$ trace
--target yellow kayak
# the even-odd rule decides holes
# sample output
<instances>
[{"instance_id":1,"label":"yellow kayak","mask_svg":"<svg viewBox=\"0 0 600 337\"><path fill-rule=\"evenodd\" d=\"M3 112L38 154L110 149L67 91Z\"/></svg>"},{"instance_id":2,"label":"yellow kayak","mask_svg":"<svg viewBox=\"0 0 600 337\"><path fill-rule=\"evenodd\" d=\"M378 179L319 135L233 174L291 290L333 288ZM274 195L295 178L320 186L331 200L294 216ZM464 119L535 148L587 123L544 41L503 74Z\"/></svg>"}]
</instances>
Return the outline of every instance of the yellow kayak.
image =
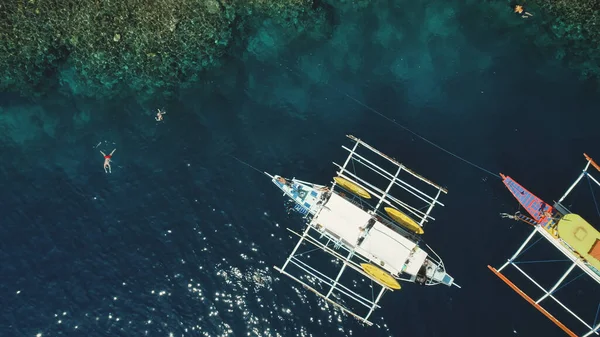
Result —
<instances>
[{"instance_id":1,"label":"yellow kayak","mask_svg":"<svg viewBox=\"0 0 600 337\"><path fill-rule=\"evenodd\" d=\"M364 189L350 181L340 177L333 177L334 181L341 187L353 194L366 199L370 199L371 197L369 193Z\"/></svg>"},{"instance_id":2,"label":"yellow kayak","mask_svg":"<svg viewBox=\"0 0 600 337\"><path fill-rule=\"evenodd\" d=\"M400 289L401 287L397 280L393 278L390 274L383 270L371 264L366 263L362 263L361 266L364 271L378 281L392 289Z\"/></svg>"},{"instance_id":3,"label":"yellow kayak","mask_svg":"<svg viewBox=\"0 0 600 337\"><path fill-rule=\"evenodd\" d=\"M600 232L580 216L576 214L566 214L558 223L557 229L558 231L558 236L571 247L589 263L596 268L600 270Z\"/></svg>"},{"instance_id":4,"label":"yellow kayak","mask_svg":"<svg viewBox=\"0 0 600 337\"><path fill-rule=\"evenodd\" d=\"M394 208L390 207L385 207L384 209L386 212L392 219L405 228L417 234L423 234L424 232L423 228L416 222L408 216L400 211Z\"/></svg>"}]
</instances>

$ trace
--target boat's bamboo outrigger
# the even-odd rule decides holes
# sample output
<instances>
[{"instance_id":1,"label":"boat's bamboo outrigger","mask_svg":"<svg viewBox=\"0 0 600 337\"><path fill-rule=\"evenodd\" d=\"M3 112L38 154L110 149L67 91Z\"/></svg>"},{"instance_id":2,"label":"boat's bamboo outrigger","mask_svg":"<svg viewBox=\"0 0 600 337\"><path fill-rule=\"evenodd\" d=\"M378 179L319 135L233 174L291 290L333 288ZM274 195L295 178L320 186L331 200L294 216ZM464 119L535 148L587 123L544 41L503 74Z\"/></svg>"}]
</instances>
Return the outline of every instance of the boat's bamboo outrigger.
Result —
<instances>
[{"instance_id":1,"label":"boat's bamboo outrigger","mask_svg":"<svg viewBox=\"0 0 600 337\"><path fill-rule=\"evenodd\" d=\"M514 215L501 214L506 217L533 225L533 231L510 259L498 269L488 266L491 271L554 323L570 336L575 337L581 336L586 337L594 334L598 335L600 328L598 317L600 310L599 304L595 320L591 325L569 308L555 296L555 292L575 279L565 282L576 268L582 271L581 275L587 275L600 286L600 232L578 215L571 213L562 203L585 176L588 180L591 188L593 183L600 187L599 182L587 171L591 165L600 172L600 166L591 159L588 155L584 154L587 162L582 172L576 180L567 190L561 198L551 206L534 195L508 176L501 175L504 183L530 215L529 217L518 212ZM516 260L539 240L530 245L527 244L538 234L552 245L570 261L570 266L559 278L550 289L546 289L530 275L526 273ZM586 327L586 331L579 335L575 333L540 304L550 298ZM502 272L507 266L512 266L542 291L543 295L536 300L533 299L505 276Z\"/></svg>"},{"instance_id":2,"label":"boat's bamboo outrigger","mask_svg":"<svg viewBox=\"0 0 600 337\"><path fill-rule=\"evenodd\" d=\"M458 286L446 272L442 261L428 245L418 246L422 241L419 236L425 223L434 220L431 213L435 205L443 205L438 199L442 193L447 194L446 189L428 180L354 136L348 135L355 145L351 148L341 146L350 153L342 165L334 164L338 170L330 188L296 179L289 179L266 173L272 180L295 204L295 209L306 216L307 225L302 234L288 228L299 240L281 268L274 268L336 307L371 326L369 319L385 292L400 289L400 281L431 285L441 284ZM319 269L309 261L305 254L318 250L331 255L342 266L332 275L327 275L333 268ZM349 267L358 277L371 282L369 294L360 294L355 283L352 287L343 284L343 276ZM352 306L344 304L346 298L363 307L364 314L357 314ZM426 193L415 184L422 184L433 191ZM299 253L300 248L306 245L311 246L311 250ZM402 194L402 198L393 196L396 190ZM379 184L372 182L373 177L379 177ZM376 295L373 291L376 286L381 287ZM376 164L377 159L384 164ZM385 205L385 212L380 208Z\"/></svg>"}]
</instances>

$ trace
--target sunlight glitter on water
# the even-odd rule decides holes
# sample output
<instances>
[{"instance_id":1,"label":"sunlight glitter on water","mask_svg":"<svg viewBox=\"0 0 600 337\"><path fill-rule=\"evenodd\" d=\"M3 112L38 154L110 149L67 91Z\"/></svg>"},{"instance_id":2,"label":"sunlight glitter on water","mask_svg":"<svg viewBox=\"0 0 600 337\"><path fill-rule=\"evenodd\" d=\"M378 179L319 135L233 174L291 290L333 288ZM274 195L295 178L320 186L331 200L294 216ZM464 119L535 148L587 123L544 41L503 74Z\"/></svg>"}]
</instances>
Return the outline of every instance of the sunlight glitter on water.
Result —
<instances>
[{"instance_id":1,"label":"sunlight glitter on water","mask_svg":"<svg viewBox=\"0 0 600 337\"><path fill-rule=\"evenodd\" d=\"M274 319L278 321L290 322L294 322L296 318L292 309L288 307L280 307L275 303L269 302L269 317L260 318L254 315L249 308L254 301L260 308L265 308L260 297L256 296L262 289L271 290L272 277L269 275L270 271L268 268L262 269L250 269L245 272L235 267L231 267L217 271L218 275L224 278L226 283L233 286L231 290L236 291L242 290L242 294L232 294L221 292L215 295L215 302L219 301L221 303L228 304L227 312L231 313L240 310L248 328L247 336L284 336L270 327L270 321ZM310 336L306 328L298 325L295 329L295 336ZM306 295L296 289L298 296L303 302L306 301ZM292 302L291 305L296 306Z\"/></svg>"},{"instance_id":2,"label":"sunlight glitter on water","mask_svg":"<svg viewBox=\"0 0 600 337\"><path fill-rule=\"evenodd\" d=\"M280 279L275 271L266 265L266 256L257 244L238 232L232 232L234 247L227 247L236 253L226 258L219 256L216 263L203 261L216 249L212 245L211 235L202 234L212 232L212 227L201 231L198 225L194 230L201 245L193 252L204 254L197 260L189 257L176 256L167 274L152 280L117 280L116 285L131 288L128 292L114 292L106 297L100 307L87 312L84 317L72 317L70 311L58 311L54 316L54 326L39 330L46 335L64 334L75 330L85 332L101 329L127 335L166 336L185 336L192 335L212 337L220 336L227 337L240 333L249 336L314 336L314 331L298 319L298 312L308 313L313 326L333 327L347 336L354 335L345 323L351 319L286 278ZM274 281L283 282L292 292L282 298L273 288ZM189 265L195 265L201 273L192 278L185 276L190 272ZM179 307L193 312L192 316L180 316ZM302 277L308 284L315 284L314 280ZM220 233L226 231L222 225ZM276 237L281 240L280 232Z\"/></svg>"}]
</instances>

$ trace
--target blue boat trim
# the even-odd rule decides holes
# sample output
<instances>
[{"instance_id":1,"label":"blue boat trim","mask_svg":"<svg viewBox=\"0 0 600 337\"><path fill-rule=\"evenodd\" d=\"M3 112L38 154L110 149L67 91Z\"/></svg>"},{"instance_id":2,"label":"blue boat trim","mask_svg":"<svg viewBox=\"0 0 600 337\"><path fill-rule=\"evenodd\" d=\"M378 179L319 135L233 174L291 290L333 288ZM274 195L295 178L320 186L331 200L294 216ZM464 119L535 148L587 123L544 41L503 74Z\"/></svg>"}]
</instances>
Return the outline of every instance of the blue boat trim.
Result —
<instances>
[{"instance_id":1,"label":"blue boat trim","mask_svg":"<svg viewBox=\"0 0 600 337\"><path fill-rule=\"evenodd\" d=\"M551 217L545 215L552 212L553 208L538 197L526 189L510 177L505 177L503 181L506 186L513 195L518 201L527 211L531 216L535 220L542 226L552 225L552 221Z\"/></svg>"}]
</instances>

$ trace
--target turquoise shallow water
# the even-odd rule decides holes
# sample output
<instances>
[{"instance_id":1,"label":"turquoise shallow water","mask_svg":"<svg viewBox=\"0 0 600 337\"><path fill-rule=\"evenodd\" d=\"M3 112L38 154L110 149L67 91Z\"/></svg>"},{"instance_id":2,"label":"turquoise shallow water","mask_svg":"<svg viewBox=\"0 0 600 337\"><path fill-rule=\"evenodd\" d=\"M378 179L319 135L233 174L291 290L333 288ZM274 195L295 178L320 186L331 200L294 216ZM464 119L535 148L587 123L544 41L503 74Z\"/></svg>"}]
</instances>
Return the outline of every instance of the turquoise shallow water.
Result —
<instances>
[{"instance_id":1,"label":"turquoise shallow water","mask_svg":"<svg viewBox=\"0 0 600 337\"><path fill-rule=\"evenodd\" d=\"M4 158L0 171L0 265L1 285L0 334L4 336L318 336L453 336L562 335L560 331L487 271L486 264L500 265L518 246L530 229L499 218L497 213L516 211L516 203L499 180L438 150L355 101L359 101L488 170L508 174L547 201L556 200L584 165L582 151L599 158L597 133L599 97L595 89L531 45L522 33L524 23L503 12L504 4L476 7L443 2L405 6L384 2L357 12L344 12L336 17L337 26L325 44L306 43L273 50L232 51L224 68L207 75L197 87L184 90L177 99L139 104L136 99L110 102L52 96L38 103L3 94L0 144ZM295 241L283 227L301 228L300 218L287 214L281 196L268 179L227 156L234 155L265 171L326 184L336 172L331 162L344 159L345 134L354 134L450 190L443 209L437 211L437 222L427 230L426 241L439 253L462 289L404 287L402 291L387 296L373 319L380 328L367 328L320 305L316 298L270 268L281 264ZM573 299L587 305L586 299L596 300L586 318L592 322L598 292L584 290L585 283L574 283ZM112 175L104 174L99 149L107 152L116 147ZM155 123L152 110L163 106L168 112L163 123ZM278 31L266 30L276 42ZM593 224L594 209L587 206Z\"/></svg>"}]
</instances>

